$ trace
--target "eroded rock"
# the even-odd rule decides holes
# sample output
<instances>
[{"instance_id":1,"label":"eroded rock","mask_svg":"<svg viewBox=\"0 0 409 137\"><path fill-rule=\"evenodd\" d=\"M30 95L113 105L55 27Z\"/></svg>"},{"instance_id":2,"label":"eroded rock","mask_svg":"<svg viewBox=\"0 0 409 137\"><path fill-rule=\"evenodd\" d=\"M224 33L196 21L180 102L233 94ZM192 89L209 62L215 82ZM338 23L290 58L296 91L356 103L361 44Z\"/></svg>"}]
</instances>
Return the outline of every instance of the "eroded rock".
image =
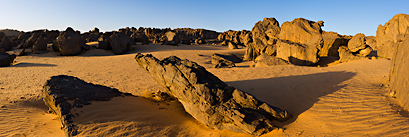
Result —
<instances>
[{"instance_id":1,"label":"eroded rock","mask_svg":"<svg viewBox=\"0 0 409 137\"><path fill-rule=\"evenodd\" d=\"M67 137L74 136L78 134L77 130L78 128L75 123L71 120L76 117L75 115L70 112L72 109L79 108L83 107L85 105L89 105L93 101L108 101L112 98L118 96L122 96L126 95L122 93L115 89L111 88L100 85L95 85L91 83L88 83L78 78L70 76L62 75L57 76L53 76L47 81L43 87L42 92L43 99L45 103L48 107L50 112L58 115L63 126L63 129Z\"/></svg>"},{"instance_id":2,"label":"eroded rock","mask_svg":"<svg viewBox=\"0 0 409 137\"><path fill-rule=\"evenodd\" d=\"M406 38L405 38L400 42L395 43L394 47L396 47L395 51L394 49L392 56L393 55L391 68L389 77L390 83L390 88L395 94L396 92L396 97L402 105L405 110L409 110L409 89L408 85L409 79L408 80L409 72L409 56L407 55L409 52L409 33L407 33Z\"/></svg>"},{"instance_id":3,"label":"eroded rock","mask_svg":"<svg viewBox=\"0 0 409 137\"><path fill-rule=\"evenodd\" d=\"M277 56L275 57L281 58L292 63L292 64L299 65L313 65L318 62L318 49L314 46L309 46L305 44L294 43L294 42L283 40L279 40L276 45L277 45Z\"/></svg>"},{"instance_id":4,"label":"eroded rock","mask_svg":"<svg viewBox=\"0 0 409 137\"><path fill-rule=\"evenodd\" d=\"M398 42L398 36L401 34L405 34L406 30L409 26L409 15L405 14L398 14L393 17L393 18L383 25L384 26L380 25L379 26L376 33L376 40L377 44L378 56L388 58L393 58L393 52L395 48L394 43Z\"/></svg>"},{"instance_id":5,"label":"eroded rock","mask_svg":"<svg viewBox=\"0 0 409 137\"><path fill-rule=\"evenodd\" d=\"M139 65L144 69L149 72L152 77L166 90L168 94L178 99L182 104L187 112L197 120L210 128L222 130L227 129L232 131L246 133L254 135L261 135L277 128L273 125L272 120L285 121L291 117L287 112L276 107L271 106L257 99L253 96L231 86L226 84L218 78L209 72L203 67L195 63L185 59L183 60L175 56L168 57L161 61L149 54L147 55L143 55L139 53L135 58Z\"/></svg>"},{"instance_id":6,"label":"eroded rock","mask_svg":"<svg viewBox=\"0 0 409 137\"><path fill-rule=\"evenodd\" d=\"M85 44L82 40L81 37L81 35L76 32L70 27L69 27L57 37L54 44L55 44L53 48L59 49L57 50L60 51L62 55L68 56L71 55L76 55L82 52L82 49Z\"/></svg>"},{"instance_id":7,"label":"eroded rock","mask_svg":"<svg viewBox=\"0 0 409 137\"><path fill-rule=\"evenodd\" d=\"M255 59L256 63L255 65L256 67L263 66L268 66L283 65L287 65L292 64L287 61L280 58L268 55L268 54L263 53Z\"/></svg>"},{"instance_id":8,"label":"eroded rock","mask_svg":"<svg viewBox=\"0 0 409 137\"><path fill-rule=\"evenodd\" d=\"M13 54L11 55L7 53L4 53L0 52L0 67L3 67L10 66L13 62L16 57L17 56Z\"/></svg>"},{"instance_id":9,"label":"eroded rock","mask_svg":"<svg viewBox=\"0 0 409 137\"><path fill-rule=\"evenodd\" d=\"M340 56L339 63L341 63L351 61L366 59L365 57L361 56L357 56L352 53L347 47L343 46L342 46L338 48L339 56Z\"/></svg>"},{"instance_id":10,"label":"eroded rock","mask_svg":"<svg viewBox=\"0 0 409 137\"><path fill-rule=\"evenodd\" d=\"M229 54L223 55L215 53L211 56L212 60L213 61L211 61L214 66L214 68L228 68L235 67L235 63L238 63L242 61L241 58L238 57L233 54Z\"/></svg>"}]
</instances>

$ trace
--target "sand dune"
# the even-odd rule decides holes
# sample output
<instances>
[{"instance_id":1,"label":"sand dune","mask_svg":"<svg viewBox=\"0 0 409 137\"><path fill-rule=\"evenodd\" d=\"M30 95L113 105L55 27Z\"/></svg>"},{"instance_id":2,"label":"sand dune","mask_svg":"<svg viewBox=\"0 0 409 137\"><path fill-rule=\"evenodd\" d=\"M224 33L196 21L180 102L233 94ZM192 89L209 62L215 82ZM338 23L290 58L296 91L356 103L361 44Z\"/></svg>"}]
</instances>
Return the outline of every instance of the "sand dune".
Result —
<instances>
[{"instance_id":1,"label":"sand dune","mask_svg":"<svg viewBox=\"0 0 409 137\"><path fill-rule=\"evenodd\" d=\"M409 133L409 120L407 116L402 116L389 104L394 103L394 99L387 96L387 82L391 60L382 59L354 61L327 67L307 67L290 65L263 67L248 67L252 62L246 62L235 64L239 67L220 69L211 68L210 58L213 53L232 53L243 55L246 49L229 50L225 47L184 45L178 46L165 46L156 44L137 45L135 52L149 53L161 59L173 55L191 60L205 67L212 73L228 84L250 93L259 99L273 105L289 111L295 117L284 123L274 122L281 128L263 136L405 136ZM143 91L155 92L159 90L164 91L134 60L135 54L115 55L109 52L97 50L92 50L77 56L63 57L50 53L18 57L15 66L0 68L0 120L0 136L64 136L59 120L56 115L46 114L47 108L42 101L41 92L42 86L46 80L52 76L61 74L74 76L89 82L119 89L119 91L136 95L141 95ZM229 131L212 130L199 123L185 112L182 107L177 101L167 102L155 102L139 97L117 97L108 102L95 102L91 105L74 111L80 115L74 120L79 123L82 130L80 136L250 136Z\"/></svg>"}]
</instances>

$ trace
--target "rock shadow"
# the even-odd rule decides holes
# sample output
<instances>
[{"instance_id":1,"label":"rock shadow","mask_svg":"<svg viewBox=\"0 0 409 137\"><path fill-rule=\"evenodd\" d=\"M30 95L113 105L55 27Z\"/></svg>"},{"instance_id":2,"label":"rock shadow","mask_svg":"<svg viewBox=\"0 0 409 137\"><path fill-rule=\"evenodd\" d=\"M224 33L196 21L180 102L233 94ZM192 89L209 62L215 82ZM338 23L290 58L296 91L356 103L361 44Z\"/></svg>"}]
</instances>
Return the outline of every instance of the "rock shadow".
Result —
<instances>
[{"instance_id":1,"label":"rock shadow","mask_svg":"<svg viewBox=\"0 0 409 137\"><path fill-rule=\"evenodd\" d=\"M283 123L275 124L280 127L291 123L296 120L299 115L313 106L316 102L320 100L320 97L330 94L346 86L342 84L342 82L350 79L356 75L356 73L350 72L339 71L337 72L329 72L310 74L306 75L292 76L280 77L264 79L249 80L241 81L225 82L228 84L251 94L258 98L258 99L267 103L273 106L275 106L287 111L294 116L293 118Z\"/></svg>"},{"instance_id":2,"label":"rock shadow","mask_svg":"<svg viewBox=\"0 0 409 137\"><path fill-rule=\"evenodd\" d=\"M12 66L9 67L54 67L58 65L53 64L49 64L35 63L19 63L17 64L16 64Z\"/></svg>"}]
</instances>

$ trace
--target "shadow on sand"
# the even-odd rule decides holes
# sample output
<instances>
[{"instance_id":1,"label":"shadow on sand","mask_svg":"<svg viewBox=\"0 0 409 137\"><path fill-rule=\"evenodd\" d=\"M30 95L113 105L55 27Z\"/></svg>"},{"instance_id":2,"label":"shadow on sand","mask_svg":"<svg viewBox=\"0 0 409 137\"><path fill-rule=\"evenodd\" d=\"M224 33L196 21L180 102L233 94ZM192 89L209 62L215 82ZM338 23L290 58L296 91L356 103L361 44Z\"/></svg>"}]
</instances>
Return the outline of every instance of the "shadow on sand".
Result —
<instances>
[{"instance_id":1,"label":"shadow on sand","mask_svg":"<svg viewBox=\"0 0 409 137\"><path fill-rule=\"evenodd\" d=\"M293 115L293 118L285 122L279 124L280 127L291 123L296 120L299 115L310 108L318 101L320 97L330 94L346 86L342 84L342 82L350 79L357 74L356 73L339 71L340 72L329 72L295 76L280 77L274 78L239 81L227 82L226 83L237 88L249 93L253 95L259 99L273 106L275 106L288 111L289 113Z\"/></svg>"},{"instance_id":2,"label":"shadow on sand","mask_svg":"<svg viewBox=\"0 0 409 137\"><path fill-rule=\"evenodd\" d=\"M54 67L58 65L50 64L35 63L19 63L17 64L16 64L12 66L9 67Z\"/></svg>"}]
</instances>

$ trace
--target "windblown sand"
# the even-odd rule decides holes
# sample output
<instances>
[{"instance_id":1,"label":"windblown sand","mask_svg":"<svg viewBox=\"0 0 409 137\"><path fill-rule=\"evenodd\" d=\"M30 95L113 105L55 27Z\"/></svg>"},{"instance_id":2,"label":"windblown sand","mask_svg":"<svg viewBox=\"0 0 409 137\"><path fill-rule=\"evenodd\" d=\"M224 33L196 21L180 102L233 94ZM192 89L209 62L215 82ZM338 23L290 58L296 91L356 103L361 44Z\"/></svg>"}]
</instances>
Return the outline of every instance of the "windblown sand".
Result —
<instances>
[{"instance_id":1,"label":"windblown sand","mask_svg":"<svg viewBox=\"0 0 409 137\"><path fill-rule=\"evenodd\" d=\"M409 117L401 114L395 109L397 105L396 100L388 96L387 82L390 65L390 60L383 59L354 61L327 67L307 67L290 65L263 67L248 67L252 62L246 62L235 64L239 67L218 69L211 68L210 57L213 53L225 53L244 54L245 49L229 50L225 47L183 45L175 47L152 44L148 45L137 45L135 51L145 54L149 53L160 59L173 55L191 60L205 67L212 73L228 84L250 93L259 99L288 111L295 117L284 123L274 122L280 129L273 131L263 136L409 136ZM120 91L137 95L148 92L164 91L137 63L134 58L135 54L115 55L108 51L95 49L78 56L65 57L50 53L18 57L14 66L0 68L0 136L64 136L59 119L56 115L46 113L47 109L42 100L41 94L42 86L51 76L60 75L71 75L92 83L119 89ZM181 104L176 101L166 102L154 102L141 97L116 97L108 102L94 102L90 105L71 112L80 114L74 120L80 128L80 136L248 136L250 135L210 129L198 122L183 110Z\"/></svg>"}]
</instances>

